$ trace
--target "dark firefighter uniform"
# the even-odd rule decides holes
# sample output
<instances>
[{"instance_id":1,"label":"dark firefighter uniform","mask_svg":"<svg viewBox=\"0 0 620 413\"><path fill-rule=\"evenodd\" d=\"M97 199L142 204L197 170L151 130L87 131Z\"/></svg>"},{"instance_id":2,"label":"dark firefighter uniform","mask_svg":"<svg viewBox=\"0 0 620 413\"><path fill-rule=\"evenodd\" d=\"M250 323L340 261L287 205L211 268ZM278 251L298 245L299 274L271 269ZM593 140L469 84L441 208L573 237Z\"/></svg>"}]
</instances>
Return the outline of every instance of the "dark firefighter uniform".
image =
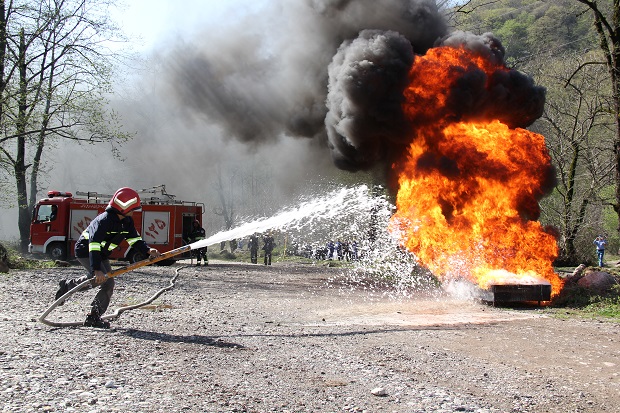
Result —
<instances>
[{"instance_id":1,"label":"dark firefighter uniform","mask_svg":"<svg viewBox=\"0 0 620 413\"><path fill-rule=\"evenodd\" d=\"M89 258L91 271L100 270L107 273L110 270L102 268L102 262L108 259L114 249L118 247L123 240L126 240L131 247L136 249L144 255L148 255L149 250L148 246L137 232L132 217L124 217L122 220L112 209L108 207L105 212L95 218L81 235L75 245L75 254L76 258Z\"/></svg>"},{"instance_id":2,"label":"dark firefighter uniform","mask_svg":"<svg viewBox=\"0 0 620 413\"><path fill-rule=\"evenodd\" d=\"M88 327L109 328L110 324L101 318L109 305L114 287L114 277L105 277L111 270L109 258L112 252L125 239L131 247L146 256L156 257L162 255L159 251L148 246L137 233L132 216L134 212L141 209L141 201L137 192L130 188L124 187L117 190L111 199L105 211L94 219L83 232L76 243L75 250L75 256L83 267L88 270L88 275L77 279L67 280L61 280L55 297L57 301L66 293L82 283L90 279L90 287L101 286L91 305L91 310L83 325Z\"/></svg>"},{"instance_id":3,"label":"dark firefighter uniform","mask_svg":"<svg viewBox=\"0 0 620 413\"><path fill-rule=\"evenodd\" d=\"M264 264L267 265L271 265L272 256L272 252L275 246L275 241L273 237L269 232L268 234L263 237L264 247L263 245L264 255Z\"/></svg>"},{"instance_id":4,"label":"dark firefighter uniform","mask_svg":"<svg viewBox=\"0 0 620 413\"><path fill-rule=\"evenodd\" d=\"M256 264L257 264L258 251L259 247L259 243L257 234L254 234L250 236L249 241L249 247L251 255L251 263Z\"/></svg>"},{"instance_id":5,"label":"dark firefighter uniform","mask_svg":"<svg viewBox=\"0 0 620 413\"><path fill-rule=\"evenodd\" d=\"M93 273L98 270L107 273L111 272L109 257L114 249L125 239L130 246L146 256L149 256L149 247L138 234L131 216L120 219L114 208L108 207L105 212L97 216L82 233L75 245L75 256L83 266L90 269L89 274L79 278L65 281L65 290L70 290L89 278L93 278L91 286L95 288ZM101 284L98 291L91 304L91 313L93 320L98 321L108 308L114 289L114 278L109 278Z\"/></svg>"},{"instance_id":6,"label":"dark firefighter uniform","mask_svg":"<svg viewBox=\"0 0 620 413\"><path fill-rule=\"evenodd\" d=\"M194 243L198 241L206 239L206 234L205 230L201 226L199 221L195 220L191 231L188 235L188 243ZM204 260L204 265L208 267L207 247L202 247L194 250L194 254L197 260L197 266L200 266L201 260Z\"/></svg>"}]
</instances>

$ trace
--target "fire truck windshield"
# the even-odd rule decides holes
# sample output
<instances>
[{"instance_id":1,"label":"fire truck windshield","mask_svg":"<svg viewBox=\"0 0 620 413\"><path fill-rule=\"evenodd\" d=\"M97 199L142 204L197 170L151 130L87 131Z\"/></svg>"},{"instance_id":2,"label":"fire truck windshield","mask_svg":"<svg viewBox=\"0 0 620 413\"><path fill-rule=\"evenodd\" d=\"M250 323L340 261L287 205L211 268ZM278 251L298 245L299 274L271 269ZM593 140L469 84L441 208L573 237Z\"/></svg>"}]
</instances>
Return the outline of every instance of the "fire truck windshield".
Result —
<instances>
[{"instance_id":1,"label":"fire truck windshield","mask_svg":"<svg viewBox=\"0 0 620 413\"><path fill-rule=\"evenodd\" d=\"M41 204L38 208L36 212L35 221L38 222L52 221L56 219L57 211L57 205Z\"/></svg>"}]
</instances>

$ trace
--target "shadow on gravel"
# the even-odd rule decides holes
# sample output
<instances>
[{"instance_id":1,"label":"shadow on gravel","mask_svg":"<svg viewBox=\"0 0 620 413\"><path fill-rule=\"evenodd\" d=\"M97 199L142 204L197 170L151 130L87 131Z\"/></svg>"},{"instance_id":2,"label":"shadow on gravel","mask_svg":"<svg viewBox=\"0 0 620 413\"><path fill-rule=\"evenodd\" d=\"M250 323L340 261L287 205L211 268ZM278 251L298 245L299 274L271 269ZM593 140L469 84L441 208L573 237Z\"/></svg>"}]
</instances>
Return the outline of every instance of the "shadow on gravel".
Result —
<instances>
[{"instance_id":1,"label":"shadow on gravel","mask_svg":"<svg viewBox=\"0 0 620 413\"><path fill-rule=\"evenodd\" d=\"M315 337L335 337L362 336L378 334L384 334L423 331L459 331L479 328L493 325L498 323L485 323L484 325L480 324L471 325L467 324L459 325L436 325L414 326L410 326L399 328L384 328L370 329L336 332L331 331L327 332L303 333L271 333L241 334L235 335L239 337L279 337L292 338Z\"/></svg>"},{"instance_id":2,"label":"shadow on gravel","mask_svg":"<svg viewBox=\"0 0 620 413\"><path fill-rule=\"evenodd\" d=\"M215 347L244 349L244 346L236 343L228 342L222 340L200 335L192 335L188 336L176 335L131 329L117 329L118 334L119 333L133 338L146 340L176 343L189 343L198 344Z\"/></svg>"}]
</instances>

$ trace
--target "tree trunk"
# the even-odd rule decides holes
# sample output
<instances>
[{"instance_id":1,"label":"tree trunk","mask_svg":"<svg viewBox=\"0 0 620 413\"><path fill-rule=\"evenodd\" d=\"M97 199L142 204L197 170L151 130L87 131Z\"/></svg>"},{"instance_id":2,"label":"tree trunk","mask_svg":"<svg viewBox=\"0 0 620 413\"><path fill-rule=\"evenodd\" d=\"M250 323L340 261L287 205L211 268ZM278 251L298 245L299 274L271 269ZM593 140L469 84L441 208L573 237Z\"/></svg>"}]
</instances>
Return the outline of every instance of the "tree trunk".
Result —
<instances>
[{"instance_id":1,"label":"tree trunk","mask_svg":"<svg viewBox=\"0 0 620 413\"><path fill-rule=\"evenodd\" d=\"M611 65L609 68L612 81L612 86L615 115L615 139L613 144L615 167L615 176L616 180L614 209L618 218L618 226L617 230L620 234L620 38L618 38L618 28L620 8L618 1L614 0L613 5L614 8L612 21L613 29L609 34L611 45Z\"/></svg>"},{"instance_id":2,"label":"tree trunk","mask_svg":"<svg viewBox=\"0 0 620 413\"><path fill-rule=\"evenodd\" d=\"M29 210L32 211L34 207L36 200L38 189L38 175L40 168L41 160L45 144L45 138L49 122L49 113L51 105L50 98L51 90L48 90L48 95L45 110L41 124L41 129L37 141L36 152L33 161L31 173L30 188L30 201L28 205ZM51 83L49 87L51 88Z\"/></svg>"},{"instance_id":3,"label":"tree trunk","mask_svg":"<svg viewBox=\"0 0 620 413\"><path fill-rule=\"evenodd\" d=\"M619 102L620 97L618 94L619 89L617 83L620 79L620 75L618 75L619 68L613 69L616 73L614 81L614 102L616 130L616 135L613 147L615 164L615 177L616 181L614 209L618 218L618 226L617 230L620 234L620 100Z\"/></svg>"},{"instance_id":4,"label":"tree trunk","mask_svg":"<svg viewBox=\"0 0 620 413\"><path fill-rule=\"evenodd\" d=\"M577 176L577 168L580 157L580 148L579 143L573 140L571 144L573 151L573 156L571 161L567 178L567 190L564 201L564 223L563 221L565 242L563 254L564 258L572 264L579 262L575 241L577 236L581 229L585 220L588 204L589 206L589 195L585 196L581 203L576 216L573 215L573 207L576 202L575 195L575 191ZM590 194L594 189L594 182L591 183L590 190Z\"/></svg>"},{"instance_id":5,"label":"tree trunk","mask_svg":"<svg viewBox=\"0 0 620 413\"><path fill-rule=\"evenodd\" d=\"M5 70L6 65L5 58L6 60L7 38L6 28L7 22L6 17L5 0L0 0L0 103L4 103L4 95L6 87ZM3 108L4 110L3 104L0 104L0 124L3 124L3 114L4 116Z\"/></svg>"},{"instance_id":6,"label":"tree trunk","mask_svg":"<svg viewBox=\"0 0 620 413\"><path fill-rule=\"evenodd\" d=\"M42 60L42 65L47 64L47 58L49 53L50 57L50 63L48 71L48 75L47 84L44 92L45 100L45 106L41 115L40 130L38 134L36 149L32 165L30 185L30 196L29 209L33 210L37 198L38 188L38 176L40 169L41 161L45 144L45 141L50 121L50 115L56 69L56 48L53 46L51 48L46 45ZM47 40L53 45L55 38L53 35ZM43 81L45 71L42 70L40 80Z\"/></svg>"},{"instance_id":7,"label":"tree trunk","mask_svg":"<svg viewBox=\"0 0 620 413\"><path fill-rule=\"evenodd\" d=\"M22 252L26 252L29 244L29 228L31 215L28 206L28 200L26 176L27 166L25 162L25 149L26 139L24 133L26 129L27 93L27 76L25 35L23 27L20 33L20 40L18 61L19 79L20 79L18 117L16 128L17 133L20 134L17 140L17 154L14 167L18 202L18 226L20 234L20 247Z\"/></svg>"}]
</instances>

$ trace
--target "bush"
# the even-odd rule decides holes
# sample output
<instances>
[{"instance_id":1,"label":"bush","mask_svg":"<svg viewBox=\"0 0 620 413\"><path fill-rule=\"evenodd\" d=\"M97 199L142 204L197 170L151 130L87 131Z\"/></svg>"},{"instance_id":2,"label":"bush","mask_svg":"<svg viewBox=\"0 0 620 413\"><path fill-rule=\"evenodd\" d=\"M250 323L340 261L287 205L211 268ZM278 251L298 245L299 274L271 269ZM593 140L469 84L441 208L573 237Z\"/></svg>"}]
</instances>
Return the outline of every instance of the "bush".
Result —
<instances>
[{"instance_id":1,"label":"bush","mask_svg":"<svg viewBox=\"0 0 620 413\"><path fill-rule=\"evenodd\" d=\"M562 291L552 302L552 307L577 310L584 316L603 317L612 318L616 319L620 318L620 284L618 284L620 277L611 271L615 278L617 283L608 290L602 293L591 289L585 288L577 284L580 277L573 277L568 279Z\"/></svg>"},{"instance_id":2,"label":"bush","mask_svg":"<svg viewBox=\"0 0 620 413\"><path fill-rule=\"evenodd\" d=\"M13 246L0 243L0 261L5 262L8 266L9 269L24 269L47 268L54 267L54 262L47 260L37 260L25 257Z\"/></svg>"}]
</instances>

